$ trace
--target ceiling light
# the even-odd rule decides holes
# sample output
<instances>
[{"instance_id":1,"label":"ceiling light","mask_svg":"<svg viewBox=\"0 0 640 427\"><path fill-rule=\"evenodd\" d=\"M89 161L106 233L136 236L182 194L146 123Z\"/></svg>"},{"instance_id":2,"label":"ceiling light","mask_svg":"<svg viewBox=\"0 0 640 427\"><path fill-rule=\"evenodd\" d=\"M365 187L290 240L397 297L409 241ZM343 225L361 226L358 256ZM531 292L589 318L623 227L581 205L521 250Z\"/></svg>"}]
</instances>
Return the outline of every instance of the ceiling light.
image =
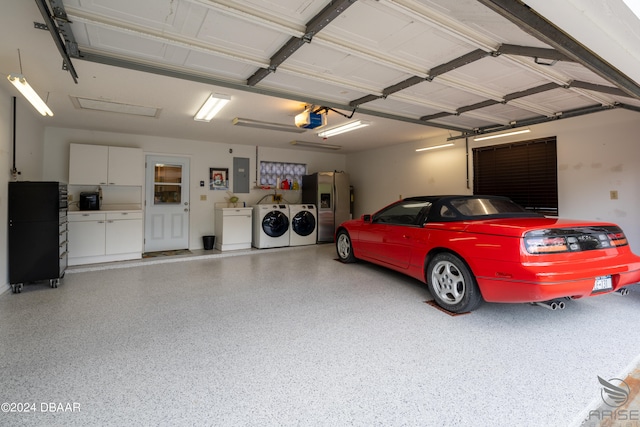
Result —
<instances>
[{"instance_id":1,"label":"ceiling light","mask_svg":"<svg viewBox=\"0 0 640 427\"><path fill-rule=\"evenodd\" d=\"M417 149L414 151L418 152L436 149L442 148L449 147L454 145L454 143L446 143L448 144L444 144L433 146Z\"/></svg>"},{"instance_id":2,"label":"ceiling light","mask_svg":"<svg viewBox=\"0 0 640 427\"><path fill-rule=\"evenodd\" d=\"M53 116L53 113L46 104L28 83L25 77L21 74L11 74L6 77L22 94L36 109L41 115L46 116Z\"/></svg>"},{"instance_id":3,"label":"ceiling light","mask_svg":"<svg viewBox=\"0 0 640 427\"><path fill-rule=\"evenodd\" d=\"M343 133L355 130L364 127L369 126L371 122L360 120L355 121L351 122L329 129L325 130L316 134L320 137L325 138L334 136Z\"/></svg>"},{"instance_id":4,"label":"ceiling light","mask_svg":"<svg viewBox=\"0 0 640 427\"><path fill-rule=\"evenodd\" d=\"M526 133L530 132L530 129L526 128L526 129L517 130L504 133L478 137L474 137L474 141L480 141L497 138L503 137L520 134Z\"/></svg>"},{"instance_id":5,"label":"ceiling light","mask_svg":"<svg viewBox=\"0 0 640 427\"><path fill-rule=\"evenodd\" d=\"M306 131L306 129L295 127L297 126L276 123L259 121L250 119L240 118L235 117L232 121L233 125L263 129L291 132L298 133L302 133Z\"/></svg>"},{"instance_id":6,"label":"ceiling light","mask_svg":"<svg viewBox=\"0 0 640 427\"><path fill-rule=\"evenodd\" d=\"M230 97L226 95L215 94L211 94L207 100L194 117L194 120L201 121L210 122L215 115L230 101Z\"/></svg>"},{"instance_id":7,"label":"ceiling light","mask_svg":"<svg viewBox=\"0 0 640 427\"><path fill-rule=\"evenodd\" d=\"M342 146L320 143L294 140L290 142L290 144L303 147L307 147L323 149L330 150L338 150L342 149Z\"/></svg>"},{"instance_id":8,"label":"ceiling light","mask_svg":"<svg viewBox=\"0 0 640 427\"><path fill-rule=\"evenodd\" d=\"M150 117L158 117L161 111L159 108L142 106L123 103L104 100L70 96L72 103L76 108L86 110L117 113L137 116Z\"/></svg>"}]
</instances>

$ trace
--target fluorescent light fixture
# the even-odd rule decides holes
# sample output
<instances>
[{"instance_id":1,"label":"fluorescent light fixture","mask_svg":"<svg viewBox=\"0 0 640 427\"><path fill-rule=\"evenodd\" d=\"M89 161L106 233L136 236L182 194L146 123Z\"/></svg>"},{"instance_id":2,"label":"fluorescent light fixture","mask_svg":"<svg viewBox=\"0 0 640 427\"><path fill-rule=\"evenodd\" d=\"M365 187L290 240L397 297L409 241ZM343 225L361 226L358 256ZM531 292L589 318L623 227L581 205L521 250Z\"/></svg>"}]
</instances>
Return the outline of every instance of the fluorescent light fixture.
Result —
<instances>
[{"instance_id":1,"label":"fluorescent light fixture","mask_svg":"<svg viewBox=\"0 0 640 427\"><path fill-rule=\"evenodd\" d=\"M302 133L306 131L306 129L297 127L293 125L282 124L269 122L266 122L255 120L235 117L232 121L233 125L263 129L298 133Z\"/></svg>"},{"instance_id":2,"label":"fluorescent light fixture","mask_svg":"<svg viewBox=\"0 0 640 427\"><path fill-rule=\"evenodd\" d=\"M481 141L486 140L503 137L509 136L526 133L530 132L530 128L526 128L526 129L515 130L513 131L491 135L478 137L474 137L474 141Z\"/></svg>"},{"instance_id":3,"label":"fluorescent light fixture","mask_svg":"<svg viewBox=\"0 0 640 427\"><path fill-rule=\"evenodd\" d=\"M295 140L290 142L291 145L295 145L297 146L315 148L329 150L338 150L342 149L342 146L314 142L300 141Z\"/></svg>"},{"instance_id":4,"label":"fluorescent light fixture","mask_svg":"<svg viewBox=\"0 0 640 427\"><path fill-rule=\"evenodd\" d=\"M201 121L210 122L215 115L230 101L230 97L226 95L215 94L211 94L207 100L194 117L194 120Z\"/></svg>"},{"instance_id":5,"label":"fluorescent light fixture","mask_svg":"<svg viewBox=\"0 0 640 427\"><path fill-rule=\"evenodd\" d=\"M425 151L442 148L449 147L454 145L454 143L446 143L448 144L444 144L427 147L414 150L417 152Z\"/></svg>"},{"instance_id":6,"label":"fluorescent light fixture","mask_svg":"<svg viewBox=\"0 0 640 427\"><path fill-rule=\"evenodd\" d=\"M365 127L370 125L370 122L361 120L350 122L342 125L325 130L321 132L317 133L318 136L324 138L328 138L333 136Z\"/></svg>"},{"instance_id":7,"label":"fluorescent light fixture","mask_svg":"<svg viewBox=\"0 0 640 427\"><path fill-rule=\"evenodd\" d=\"M46 116L53 116L53 113L46 104L27 82L25 77L21 74L11 74L6 77L22 94L36 109L41 115Z\"/></svg>"}]
</instances>

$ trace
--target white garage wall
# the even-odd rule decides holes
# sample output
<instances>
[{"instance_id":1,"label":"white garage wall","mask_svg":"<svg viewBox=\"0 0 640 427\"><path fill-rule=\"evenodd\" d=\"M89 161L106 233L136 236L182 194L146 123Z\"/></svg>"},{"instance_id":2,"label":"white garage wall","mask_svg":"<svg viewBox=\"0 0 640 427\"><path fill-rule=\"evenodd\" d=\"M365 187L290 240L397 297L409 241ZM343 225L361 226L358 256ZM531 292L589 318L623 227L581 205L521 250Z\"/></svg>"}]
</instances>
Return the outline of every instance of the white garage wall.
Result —
<instances>
[{"instance_id":1,"label":"white garage wall","mask_svg":"<svg viewBox=\"0 0 640 427\"><path fill-rule=\"evenodd\" d=\"M162 154L188 157L190 161L190 204L191 208L190 225L190 249L201 249L203 246L201 236L214 233L214 203L225 202L228 195L225 191L209 191L209 168L214 167L229 168L230 180L230 190L233 189L232 175L233 157L250 158L250 186L254 187L256 179L256 147L209 142L126 134L49 127L44 132L44 153L47 160L43 167L44 179L68 181L69 143L80 143L142 148L145 154ZM327 170L344 170L346 165L346 156L342 154L316 152L300 150L258 147L258 160L303 163L307 164L309 173ZM252 206L266 195L273 194L274 190L251 189L250 194L238 194L240 201ZM289 203L300 202L301 193L297 191L278 190ZM200 195L206 195L208 200L200 201ZM200 181L205 181L205 187L199 187Z\"/></svg>"},{"instance_id":2,"label":"white garage wall","mask_svg":"<svg viewBox=\"0 0 640 427\"><path fill-rule=\"evenodd\" d=\"M532 133L482 142L485 145L498 144L557 135L559 210L561 217L610 221L622 226L635 252L640 254L640 157L640 113L622 110L611 110L585 116L557 121L531 127ZM355 190L355 216L370 213L399 198L427 194L471 194L473 186L472 161L471 148L482 145L469 140L469 189L466 180L466 157L465 140L455 140L455 146L431 151L415 152L416 148L446 143L448 134L443 133L442 137L349 155L346 162ZM618 200L610 200L610 190L618 191Z\"/></svg>"}]
</instances>

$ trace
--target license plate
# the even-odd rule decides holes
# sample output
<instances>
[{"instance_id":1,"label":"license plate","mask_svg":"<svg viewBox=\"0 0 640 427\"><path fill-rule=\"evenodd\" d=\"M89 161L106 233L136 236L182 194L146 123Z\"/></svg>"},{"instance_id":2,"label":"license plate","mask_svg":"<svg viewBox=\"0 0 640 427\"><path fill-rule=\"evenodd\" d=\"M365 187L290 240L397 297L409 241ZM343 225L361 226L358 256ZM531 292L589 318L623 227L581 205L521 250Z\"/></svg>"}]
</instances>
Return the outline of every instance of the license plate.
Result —
<instances>
[{"instance_id":1,"label":"license plate","mask_svg":"<svg viewBox=\"0 0 640 427\"><path fill-rule=\"evenodd\" d=\"M595 278L595 281L594 286L592 292L595 292L608 290L612 289L612 280L610 275L606 276L600 276Z\"/></svg>"}]
</instances>

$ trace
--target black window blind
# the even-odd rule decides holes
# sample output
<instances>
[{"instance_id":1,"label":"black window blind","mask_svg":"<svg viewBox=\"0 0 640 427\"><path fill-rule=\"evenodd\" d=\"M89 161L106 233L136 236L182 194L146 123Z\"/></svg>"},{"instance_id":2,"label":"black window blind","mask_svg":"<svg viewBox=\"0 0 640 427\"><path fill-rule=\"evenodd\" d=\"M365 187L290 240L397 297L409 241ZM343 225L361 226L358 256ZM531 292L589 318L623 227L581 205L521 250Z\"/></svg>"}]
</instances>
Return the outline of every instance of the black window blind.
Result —
<instances>
[{"instance_id":1,"label":"black window blind","mask_svg":"<svg viewBox=\"0 0 640 427\"><path fill-rule=\"evenodd\" d=\"M506 196L527 209L547 215L558 215L557 162L556 137L549 137L540 139L493 146L473 148L474 170L474 194L495 195Z\"/></svg>"}]
</instances>

